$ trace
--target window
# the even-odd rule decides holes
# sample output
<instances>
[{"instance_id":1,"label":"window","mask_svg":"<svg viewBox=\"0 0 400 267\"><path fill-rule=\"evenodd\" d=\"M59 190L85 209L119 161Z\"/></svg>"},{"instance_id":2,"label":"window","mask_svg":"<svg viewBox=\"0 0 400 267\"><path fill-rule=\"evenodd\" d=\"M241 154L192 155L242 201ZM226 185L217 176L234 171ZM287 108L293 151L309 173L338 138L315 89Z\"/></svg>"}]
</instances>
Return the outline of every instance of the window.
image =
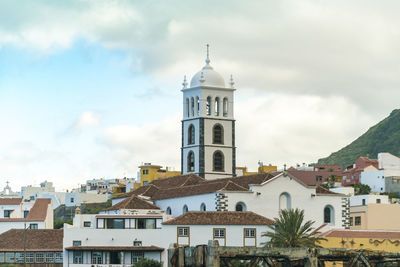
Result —
<instances>
[{"instance_id":1,"label":"window","mask_svg":"<svg viewBox=\"0 0 400 267\"><path fill-rule=\"evenodd\" d=\"M56 252L55 255L55 262L58 263L63 263L63 253L61 252Z\"/></svg>"},{"instance_id":2,"label":"window","mask_svg":"<svg viewBox=\"0 0 400 267\"><path fill-rule=\"evenodd\" d=\"M143 185L147 185L148 183L148 181L146 179L144 182L143 180Z\"/></svg>"},{"instance_id":3,"label":"window","mask_svg":"<svg viewBox=\"0 0 400 267\"><path fill-rule=\"evenodd\" d=\"M103 262L102 258L103 258L102 252L98 251L93 251L92 254L92 262L90 263L95 264L102 264Z\"/></svg>"},{"instance_id":4,"label":"window","mask_svg":"<svg viewBox=\"0 0 400 267\"><path fill-rule=\"evenodd\" d=\"M24 253L22 252L16 252L15 255L15 262L18 263L24 263Z\"/></svg>"},{"instance_id":5,"label":"window","mask_svg":"<svg viewBox=\"0 0 400 267\"><path fill-rule=\"evenodd\" d=\"M4 255L5 253L4 252L0 252L0 263L4 263Z\"/></svg>"},{"instance_id":6,"label":"window","mask_svg":"<svg viewBox=\"0 0 400 267\"><path fill-rule=\"evenodd\" d=\"M73 242L73 246L81 246L81 241L79 240L74 240Z\"/></svg>"},{"instance_id":7,"label":"window","mask_svg":"<svg viewBox=\"0 0 400 267\"><path fill-rule=\"evenodd\" d=\"M191 151L188 153L187 168L188 172L194 172L195 168L195 156L193 151Z\"/></svg>"},{"instance_id":8,"label":"window","mask_svg":"<svg viewBox=\"0 0 400 267\"><path fill-rule=\"evenodd\" d=\"M145 219L139 218L141 219L137 219L137 228L140 229L155 229L156 227L156 223L155 219Z\"/></svg>"},{"instance_id":9,"label":"window","mask_svg":"<svg viewBox=\"0 0 400 267\"><path fill-rule=\"evenodd\" d=\"M26 255L26 263L34 263L34 253L32 252L27 252Z\"/></svg>"},{"instance_id":10,"label":"window","mask_svg":"<svg viewBox=\"0 0 400 267\"><path fill-rule=\"evenodd\" d=\"M183 211L183 214L187 212L188 212L188 208L187 205L184 205L183 208L182 213Z\"/></svg>"},{"instance_id":11,"label":"window","mask_svg":"<svg viewBox=\"0 0 400 267\"><path fill-rule=\"evenodd\" d=\"M35 253L36 263L44 263L44 253L42 252L37 252Z\"/></svg>"},{"instance_id":12,"label":"window","mask_svg":"<svg viewBox=\"0 0 400 267\"><path fill-rule=\"evenodd\" d=\"M214 228L213 230L214 238L225 238L225 229L223 228Z\"/></svg>"},{"instance_id":13,"label":"window","mask_svg":"<svg viewBox=\"0 0 400 267\"><path fill-rule=\"evenodd\" d=\"M246 238L255 238L256 236L256 229L254 228L246 228L244 229L245 237Z\"/></svg>"},{"instance_id":14,"label":"window","mask_svg":"<svg viewBox=\"0 0 400 267\"><path fill-rule=\"evenodd\" d=\"M200 207L200 211L206 211L206 207L205 203L202 203Z\"/></svg>"},{"instance_id":15,"label":"window","mask_svg":"<svg viewBox=\"0 0 400 267\"><path fill-rule=\"evenodd\" d=\"M361 216L356 216L355 219L355 225L361 225Z\"/></svg>"},{"instance_id":16,"label":"window","mask_svg":"<svg viewBox=\"0 0 400 267\"><path fill-rule=\"evenodd\" d=\"M146 173L145 170L142 171L143 175L147 174Z\"/></svg>"},{"instance_id":17,"label":"window","mask_svg":"<svg viewBox=\"0 0 400 267\"><path fill-rule=\"evenodd\" d=\"M74 198L70 198L70 202L73 203L74 202Z\"/></svg>"},{"instance_id":18,"label":"window","mask_svg":"<svg viewBox=\"0 0 400 267\"><path fill-rule=\"evenodd\" d=\"M100 218L102 219L97 219L97 228L100 229L104 229L104 219Z\"/></svg>"},{"instance_id":19,"label":"window","mask_svg":"<svg viewBox=\"0 0 400 267\"><path fill-rule=\"evenodd\" d=\"M209 97L211 96L207 97L206 108L207 115L211 115L212 111L211 110L211 97Z\"/></svg>"},{"instance_id":20,"label":"window","mask_svg":"<svg viewBox=\"0 0 400 267\"><path fill-rule=\"evenodd\" d=\"M353 226L353 217L350 217L350 226Z\"/></svg>"},{"instance_id":21,"label":"window","mask_svg":"<svg viewBox=\"0 0 400 267\"><path fill-rule=\"evenodd\" d=\"M189 235L189 227L178 227L177 229L178 237L188 237Z\"/></svg>"},{"instance_id":22,"label":"window","mask_svg":"<svg viewBox=\"0 0 400 267\"><path fill-rule=\"evenodd\" d=\"M214 102L215 106L215 116L219 116L220 112L220 100L217 96L215 99L215 104Z\"/></svg>"},{"instance_id":23,"label":"window","mask_svg":"<svg viewBox=\"0 0 400 267\"><path fill-rule=\"evenodd\" d=\"M195 112L194 114L194 108L195 104L194 103L194 99L192 96L191 101L191 116L194 116Z\"/></svg>"},{"instance_id":24,"label":"window","mask_svg":"<svg viewBox=\"0 0 400 267\"><path fill-rule=\"evenodd\" d=\"M189 100L190 99L186 98L186 116L189 117L190 116L189 107Z\"/></svg>"},{"instance_id":25,"label":"window","mask_svg":"<svg viewBox=\"0 0 400 267\"><path fill-rule=\"evenodd\" d=\"M216 171L223 172L224 170L224 156L222 152L220 151L215 151L213 157L213 170Z\"/></svg>"},{"instance_id":26,"label":"window","mask_svg":"<svg viewBox=\"0 0 400 267\"><path fill-rule=\"evenodd\" d=\"M90 227L91 226L91 222L89 221L84 221L84 227Z\"/></svg>"},{"instance_id":27,"label":"window","mask_svg":"<svg viewBox=\"0 0 400 267\"><path fill-rule=\"evenodd\" d=\"M238 211L246 211L246 205L242 202L238 202L235 207L235 210Z\"/></svg>"},{"instance_id":28,"label":"window","mask_svg":"<svg viewBox=\"0 0 400 267\"><path fill-rule=\"evenodd\" d=\"M196 98L196 111L198 117L200 113L200 101L198 95Z\"/></svg>"},{"instance_id":29,"label":"window","mask_svg":"<svg viewBox=\"0 0 400 267\"><path fill-rule=\"evenodd\" d=\"M191 124L188 129L188 144L195 144L195 126L194 128L193 124Z\"/></svg>"},{"instance_id":30,"label":"window","mask_svg":"<svg viewBox=\"0 0 400 267\"><path fill-rule=\"evenodd\" d=\"M381 203L381 199L376 199L376 203L379 204Z\"/></svg>"},{"instance_id":31,"label":"window","mask_svg":"<svg viewBox=\"0 0 400 267\"><path fill-rule=\"evenodd\" d=\"M4 218L9 218L11 214L13 211L14 210L4 210Z\"/></svg>"},{"instance_id":32,"label":"window","mask_svg":"<svg viewBox=\"0 0 400 267\"><path fill-rule=\"evenodd\" d=\"M224 143L223 138L223 129L222 125L218 124L216 124L213 128L213 143L216 144L222 144Z\"/></svg>"},{"instance_id":33,"label":"window","mask_svg":"<svg viewBox=\"0 0 400 267\"><path fill-rule=\"evenodd\" d=\"M107 225L107 229L124 229L124 219L120 218L108 218L106 219Z\"/></svg>"},{"instance_id":34,"label":"window","mask_svg":"<svg viewBox=\"0 0 400 267\"><path fill-rule=\"evenodd\" d=\"M82 251L73 251L73 264L82 264L83 262Z\"/></svg>"},{"instance_id":35,"label":"window","mask_svg":"<svg viewBox=\"0 0 400 267\"><path fill-rule=\"evenodd\" d=\"M169 207L167 207L166 212L167 215L171 215L172 213L171 208Z\"/></svg>"},{"instance_id":36,"label":"window","mask_svg":"<svg viewBox=\"0 0 400 267\"><path fill-rule=\"evenodd\" d=\"M142 246L142 241L134 241L133 244L133 246L138 247L138 246Z\"/></svg>"},{"instance_id":37,"label":"window","mask_svg":"<svg viewBox=\"0 0 400 267\"><path fill-rule=\"evenodd\" d=\"M38 224L36 223L32 223L29 225L29 229L38 229Z\"/></svg>"},{"instance_id":38,"label":"window","mask_svg":"<svg viewBox=\"0 0 400 267\"><path fill-rule=\"evenodd\" d=\"M24 218L28 218L27 217L29 213L29 210L25 210L24 213Z\"/></svg>"},{"instance_id":39,"label":"window","mask_svg":"<svg viewBox=\"0 0 400 267\"><path fill-rule=\"evenodd\" d=\"M291 208L291 195L286 192L282 192L279 199L279 208L280 210L285 209L290 210Z\"/></svg>"},{"instance_id":40,"label":"window","mask_svg":"<svg viewBox=\"0 0 400 267\"><path fill-rule=\"evenodd\" d=\"M142 251L132 251L132 262L137 262L141 259L144 258L144 252Z\"/></svg>"},{"instance_id":41,"label":"window","mask_svg":"<svg viewBox=\"0 0 400 267\"><path fill-rule=\"evenodd\" d=\"M333 224L334 222L334 210L332 206L329 205L324 208L324 223L329 223Z\"/></svg>"},{"instance_id":42,"label":"window","mask_svg":"<svg viewBox=\"0 0 400 267\"><path fill-rule=\"evenodd\" d=\"M362 205L366 205L366 200L364 199L362 199Z\"/></svg>"},{"instance_id":43,"label":"window","mask_svg":"<svg viewBox=\"0 0 400 267\"><path fill-rule=\"evenodd\" d=\"M224 117L228 116L228 100L229 99L225 98L223 100L223 115Z\"/></svg>"},{"instance_id":44,"label":"window","mask_svg":"<svg viewBox=\"0 0 400 267\"><path fill-rule=\"evenodd\" d=\"M15 259L15 257L14 252L6 252L5 254L6 258L5 256L5 262L8 263L14 263Z\"/></svg>"},{"instance_id":45,"label":"window","mask_svg":"<svg viewBox=\"0 0 400 267\"><path fill-rule=\"evenodd\" d=\"M54 263L54 253L52 252L46 252L45 256L46 258L46 263Z\"/></svg>"}]
</instances>

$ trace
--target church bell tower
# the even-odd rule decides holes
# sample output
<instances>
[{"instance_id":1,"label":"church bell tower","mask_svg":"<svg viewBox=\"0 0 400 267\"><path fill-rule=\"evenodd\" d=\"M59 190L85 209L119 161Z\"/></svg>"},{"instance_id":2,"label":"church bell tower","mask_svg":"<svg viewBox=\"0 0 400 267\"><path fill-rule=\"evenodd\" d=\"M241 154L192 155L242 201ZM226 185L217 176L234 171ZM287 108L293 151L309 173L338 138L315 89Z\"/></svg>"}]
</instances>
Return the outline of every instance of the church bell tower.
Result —
<instances>
[{"instance_id":1,"label":"church bell tower","mask_svg":"<svg viewBox=\"0 0 400 267\"><path fill-rule=\"evenodd\" d=\"M235 126L234 113L233 115L234 95L235 90L232 75L230 78L229 87L225 87L225 82L222 76L211 67L209 56L209 45L207 45L206 65L192 77L189 87L185 76L182 89L183 95L182 143L181 154L181 164L182 174L194 173L207 179L213 179L236 176Z\"/></svg>"}]
</instances>

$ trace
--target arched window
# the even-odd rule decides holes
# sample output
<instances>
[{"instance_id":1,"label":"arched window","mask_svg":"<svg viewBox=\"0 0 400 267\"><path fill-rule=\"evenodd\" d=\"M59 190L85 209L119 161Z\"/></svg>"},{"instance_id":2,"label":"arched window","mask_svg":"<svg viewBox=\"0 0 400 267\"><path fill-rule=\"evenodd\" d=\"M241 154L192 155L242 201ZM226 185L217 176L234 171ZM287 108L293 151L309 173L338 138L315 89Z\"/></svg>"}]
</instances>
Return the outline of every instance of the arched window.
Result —
<instances>
[{"instance_id":1,"label":"arched window","mask_svg":"<svg viewBox=\"0 0 400 267\"><path fill-rule=\"evenodd\" d=\"M285 209L289 210L290 208L291 210L291 196L286 192L283 193L282 192L279 198L279 208L280 210Z\"/></svg>"},{"instance_id":2,"label":"arched window","mask_svg":"<svg viewBox=\"0 0 400 267\"><path fill-rule=\"evenodd\" d=\"M229 99L225 98L223 100L223 115L224 117L228 116L228 100Z\"/></svg>"},{"instance_id":3,"label":"arched window","mask_svg":"<svg viewBox=\"0 0 400 267\"><path fill-rule=\"evenodd\" d=\"M246 211L246 205L242 202L238 202L235 207L235 211Z\"/></svg>"},{"instance_id":4,"label":"arched window","mask_svg":"<svg viewBox=\"0 0 400 267\"><path fill-rule=\"evenodd\" d=\"M213 157L213 169L214 171L218 171L223 172L224 170L224 156L222 152L220 151L215 151Z\"/></svg>"},{"instance_id":5,"label":"arched window","mask_svg":"<svg viewBox=\"0 0 400 267\"><path fill-rule=\"evenodd\" d=\"M212 111L211 101L212 101L211 97L209 95L207 98L206 107L207 115L211 115Z\"/></svg>"},{"instance_id":6,"label":"arched window","mask_svg":"<svg viewBox=\"0 0 400 267\"><path fill-rule=\"evenodd\" d=\"M219 97L216 97L215 100L215 116L219 116L220 110L220 101Z\"/></svg>"},{"instance_id":7,"label":"arched window","mask_svg":"<svg viewBox=\"0 0 400 267\"><path fill-rule=\"evenodd\" d=\"M193 124L191 124L188 129L188 144L194 144L195 142L195 128Z\"/></svg>"},{"instance_id":8,"label":"arched window","mask_svg":"<svg viewBox=\"0 0 400 267\"><path fill-rule=\"evenodd\" d=\"M334 224L334 209L331 205L327 205L326 207L325 205L324 212L324 223L327 223Z\"/></svg>"},{"instance_id":9,"label":"arched window","mask_svg":"<svg viewBox=\"0 0 400 267\"><path fill-rule=\"evenodd\" d=\"M187 171L190 172L194 172L195 168L195 156L193 151L191 151L188 153L187 162Z\"/></svg>"},{"instance_id":10,"label":"arched window","mask_svg":"<svg viewBox=\"0 0 400 267\"><path fill-rule=\"evenodd\" d=\"M200 114L200 100L198 96L196 98L196 113L198 117Z\"/></svg>"},{"instance_id":11,"label":"arched window","mask_svg":"<svg viewBox=\"0 0 400 267\"><path fill-rule=\"evenodd\" d=\"M216 124L213 128L213 144L222 144L224 143L223 136L223 129L222 125L218 124Z\"/></svg>"},{"instance_id":12,"label":"arched window","mask_svg":"<svg viewBox=\"0 0 400 267\"><path fill-rule=\"evenodd\" d=\"M187 212L188 212L188 208L187 205L184 205L182 210L183 212L183 214Z\"/></svg>"},{"instance_id":13,"label":"arched window","mask_svg":"<svg viewBox=\"0 0 400 267\"><path fill-rule=\"evenodd\" d=\"M167 215L171 215L172 213L171 208L169 207L167 207L166 212Z\"/></svg>"},{"instance_id":14,"label":"arched window","mask_svg":"<svg viewBox=\"0 0 400 267\"><path fill-rule=\"evenodd\" d=\"M190 113L189 100L190 99L186 98L186 102L185 109L187 118L188 117L190 116Z\"/></svg>"},{"instance_id":15,"label":"arched window","mask_svg":"<svg viewBox=\"0 0 400 267\"><path fill-rule=\"evenodd\" d=\"M191 101L191 116L194 116L195 112L194 114L194 108L195 104L194 103L194 99L192 96Z\"/></svg>"},{"instance_id":16,"label":"arched window","mask_svg":"<svg viewBox=\"0 0 400 267\"><path fill-rule=\"evenodd\" d=\"M206 211L206 207L205 203L202 203L200 207L200 211Z\"/></svg>"}]
</instances>

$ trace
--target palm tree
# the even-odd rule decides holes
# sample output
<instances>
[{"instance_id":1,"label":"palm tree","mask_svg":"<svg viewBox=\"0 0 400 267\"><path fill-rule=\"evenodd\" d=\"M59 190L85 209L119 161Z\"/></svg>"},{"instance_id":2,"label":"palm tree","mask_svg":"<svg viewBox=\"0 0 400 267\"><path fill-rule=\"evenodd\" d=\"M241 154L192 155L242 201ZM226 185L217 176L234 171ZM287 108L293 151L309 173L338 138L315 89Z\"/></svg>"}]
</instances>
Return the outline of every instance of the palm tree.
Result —
<instances>
[{"instance_id":1,"label":"palm tree","mask_svg":"<svg viewBox=\"0 0 400 267\"><path fill-rule=\"evenodd\" d=\"M317 242L327 239L316 236L320 233L316 231L311 227L315 222L310 220L303 224L304 218L304 210L296 209L288 210L284 209L279 212L279 218L274 218L275 222L273 225L267 225L273 232L265 232L261 235L263 236L271 238L269 242L263 244L266 246L271 247L320 247Z\"/></svg>"}]
</instances>

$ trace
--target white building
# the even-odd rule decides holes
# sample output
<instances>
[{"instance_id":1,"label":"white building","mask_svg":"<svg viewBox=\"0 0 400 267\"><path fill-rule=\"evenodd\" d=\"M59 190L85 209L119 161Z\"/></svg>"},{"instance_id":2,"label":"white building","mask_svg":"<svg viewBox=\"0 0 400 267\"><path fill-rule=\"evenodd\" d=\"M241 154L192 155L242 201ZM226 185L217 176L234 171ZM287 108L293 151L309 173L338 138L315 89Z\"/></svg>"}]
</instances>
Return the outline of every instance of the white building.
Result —
<instances>
[{"instance_id":1,"label":"white building","mask_svg":"<svg viewBox=\"0 0 400 267\"><path fill-rule=\"evenodd\" d=\"M189 88L185 78L182 89L183 95L182 143L181 156L181 174L194 173L207 179L211 179L235 176L236 169L235 134L235 123L233 110L234 100L234 83L232 77L228 87L226 87L223 77L210 66L210 62L207 45L207 52L206 65L192 77Z\"/></svg>"},{"instance_id":2,"label":"white building","mask_svg":"<svg viewBox=\"0 0 400 267\"><path fill-rule=\"evenodd\" d=\"M378 158L379 168L376 168L372 165L365 168L363 172L361 172L360 177L360 183L370 186L372 192L380 193L385 192L393 192L400 193L400 158L393 155L389 153L379 153Z\"/></svg>"},{"instance_id":3,"label":"white building","mask_svg":"<svg viewBox=\"0 0 400 267\"><path fill-rule=\"evenodd\" d=\"M188 212L181 216L173 218L148 201L142 198L132 196L97 215L84 215L76 214L72 226L64 225L64 267L86 267L96 264L119 264L130 265L142 258L148 258L163 262L163 266L167 266L167 250L172 243L195 246L202 244L207 244L209 240L218 240L220 245L233 246L260 246L262 242L269 241L260 235L267 230L267 225L271 224L271 220L250 212Z\"/></svg>"},{"instance_id":4,"label":"white building","mask_svg":"<svg viewBox=\"0 0 400 267\"><path fill-rule=\"evenodd\" d=\"M350 207L361 206L366 206L366 205L375 203L378 204L390 204L389 200L387 195L370 194L368 195L355 195L350 197Z\"/></svg>"},{"instance_id":5,"label":"white building","mask_svg":"<svg viewBox=\"0 0 400 267\"><path fill-rule=\"evenodd\" d=\"M20 197L21 197L25 200L34 200L37 193L44 192L55 192L55 187L54 187L52 182L45 181L41 183L39 187L30 185L22 187L21 190Z\"/></svg>"},{"instance_id":6,"label":"white building","mask_svg":"<svg viewBox=\"0 0 400 267\"><path fill-rule=\"evenodd\" d=\"M119 198L113 199L114 205L130 195L140 195L153 200L155 204L167 213L175 217L183 214L188 211L251 211L269 218L273 218L278 216L280 209L299 208L304 210L306 220L315 220L315 227L328 223L329 228L349 228L349 199L346 195L334 193L319 186L306 184L308 180L304 181L290 173L266 174L260 174L247 176L206 180L187 175L172 177L154 181L148 185L139 188ZM185 184L185 179L189 181Z\"/></svg>"},{"instance_id":7,"label":"white building","mask_svg":"<svg viewBox=\"0 0 400 267\"><path fill-rule=\"evenodd\" d=\"M0 233L6 232L11 229L23 229L27 227L31 229L53 229L53 214L52 203L51 199L38 199L34 201L26 202L23 201L22 198L0 198Z\"/></svg>"}]
</instances>

